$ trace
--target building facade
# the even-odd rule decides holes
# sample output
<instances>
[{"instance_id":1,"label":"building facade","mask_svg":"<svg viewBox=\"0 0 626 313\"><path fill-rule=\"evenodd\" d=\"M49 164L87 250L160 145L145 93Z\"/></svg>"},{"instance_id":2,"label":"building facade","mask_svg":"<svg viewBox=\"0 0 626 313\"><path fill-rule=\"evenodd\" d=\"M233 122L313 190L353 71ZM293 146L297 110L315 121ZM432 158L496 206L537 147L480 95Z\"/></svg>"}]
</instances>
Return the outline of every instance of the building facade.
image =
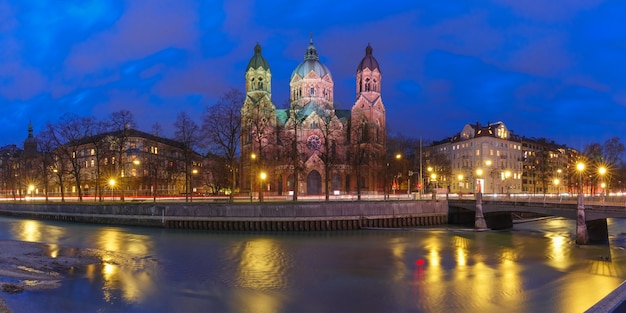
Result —
<instances>
[{"instance_id":1,"label":"building facade","mask_svg":"<svg viewBox=\"0 0 626 313\"><path fill-rule=\"evenodd\" d=\"M474 124L466 124L461 131L451 138L435 143L425 149L426 165L428 172L425 176L428 181L436 180L437 185L447 188L450 193L473 193L477 192L501 194L518 193L522 190L523 160L522 142L521 138L508 129L503 122L483 124L478 123Z\"/></svg>"},{"instance_id":2,"label":"building facade","mask_svg":"<svg viewBox=\"0 0 626 313\"><path fill-rule=\"evenodd\" d=\"M242 188L246 186L251 193L259 190L280 195L293 193L310 195L379 192L383 191L382 172L386 141L386 116L381 94L382 75L377 61L372 54L372 47L368 45L365 50L365 55L358 64L356 71L356 100L350 110L336 109L334 99L334 82L330 70L320 62L317 50L311 40L304 55L304 60L292 72L290 83L289 109L278 109L272 101L271 86L271 71L268 61L262 56L260 44L255 46L253 55L248 64L245 75L246 85L246 98L241 110L242 120L241 158L242 162L241 174Z\"/></svg>"}]
</instances>

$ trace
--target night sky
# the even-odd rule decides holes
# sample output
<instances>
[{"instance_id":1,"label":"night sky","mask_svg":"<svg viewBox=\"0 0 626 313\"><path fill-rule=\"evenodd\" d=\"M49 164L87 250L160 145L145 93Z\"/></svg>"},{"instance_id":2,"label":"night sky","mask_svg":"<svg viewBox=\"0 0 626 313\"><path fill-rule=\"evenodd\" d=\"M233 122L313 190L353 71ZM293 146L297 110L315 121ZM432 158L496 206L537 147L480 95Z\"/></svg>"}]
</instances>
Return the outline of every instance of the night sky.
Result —
<instances>
[{"instance_id":1,"label":"night sky","mask_svg":"<svg viewBox=\"0 0 626 313\"><path fill-rule=\"evenodd\" d=\"M625 139L626 122L626 1L576 0L548 1L542 0L354 1L321 0L311 1L287 0L244 1L138 0L75 0L53 1L29 0L0 0L0 145L13 144L22 145L30 120L38 133L47 122L56 122L67 112L104 119L112 112L127 109L133 112L139 129L149 132L156 121L164 127L166 137L172 137L175 117L181 110L196 118L230 88L244 89L244 73L256 42L260 43L272 71L273 101L278 108L286 108L290 74L303 59L311 33L321 61L330 69L335 83L336 109L350 109L355 99L355 72L369 42L382 70L382 97L387 110L388 129L392 132L427 140L440 140L455 134L467 123L502 121L517 134L529 137L545 137L578 149L592 142L602 142L615 136Z\"/></svg>"}]
</instances>

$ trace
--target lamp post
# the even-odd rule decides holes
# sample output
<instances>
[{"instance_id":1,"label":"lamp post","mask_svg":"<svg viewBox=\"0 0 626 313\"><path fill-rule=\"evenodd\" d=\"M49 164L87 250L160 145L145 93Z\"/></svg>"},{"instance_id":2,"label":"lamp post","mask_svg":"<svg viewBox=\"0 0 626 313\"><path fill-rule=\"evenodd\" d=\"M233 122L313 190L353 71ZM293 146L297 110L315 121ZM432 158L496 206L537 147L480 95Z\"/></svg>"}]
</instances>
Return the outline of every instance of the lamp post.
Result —
<instances>
[{"instance_id":1,"label":"lamp post","mask_svg":"<svg viewBox=\"0 0 626 313\"><path fill-rule=\"evenodd\" d=\"M399 175L395 175L395 182L396 188L394 188L394 195L396 194L396 190L399 190L400 188L400 182ZM396 161L400 162L399 161L401 160L402 156L400 153L397 153L395 156Z\"/></svg>"},{"instance_id":2,"label":"lamp post","mask_svg":"<svg viewBox=\"0 0 626 313\"><path fill-rule=\"evenodd\" d=\"M114 200L113 191L114 187L116 183L116 181L115 180L111 178L108 183L109 185L109 187L111 191L111 199Z\"/></svg>"},{"instance_id":3,"label":"lamp post","mask_svg":"<svg viewBox=\"0 0 626 313\"><path fill-rule=\"evenodd\" d=\"M506 189L507 194L507 198L510 198L510 190L509 181L508 181L511 176L511 171L507 171L509 170L505 171L504 176L505 181L504 181Z\"/></svg>"},{"instance_id":4,"label":"lamp post","mask_svg":"<svg viewBox=\"0 0 626 313\"><path fill-rule=\"evenodd\" d=\"M253 200L253 180L254 176L253 169L253 163L256 158L256 154L252 153L250 156L250 196L250 202L254 201Z\"/></svg>"},{"instance_id":5,"label":"lamp post","mask_svg":"<svg viewBox=\"0 0 626 313\"><path fill-rule=\"evenodd\" d=\"M31 201L33 201L33 197L34 189L35 189L34 185L30 184L28 187L28 193L29 191Z\"/></svg>"},{"instance_id":6,"label":"lamp post","mask_svg":"<svg viewBox=\"0 0 626 313\"><path fill-rule=\"evenodd\" d=\"M606 184L604 180L604 177L607 172L607 168L603 166L601 166L598 170L599 174L601 178L602 197L602 202L604 203L606 193L605 195L605 192Z\"/></svg>"},{"instance_id":7,"label":"lamp post","mask_svg":"<svg viewBox=\"0 0 626 313\"><path fill-rule=\"evenodd\" d=\"M265 181L267 177L267 175L265 172L261 172L260 175L259 195L259 202L263 202L263 186Z\"/></svg>"},{"instance_id":8,"label":"lamp post","mask_svg":"<svg viewBox=\"0 0 626 313\"><path fill-rule=\"evenodd\" d=\"M486 221L485 221L483 213L482 200L482 189L480 177L483 175L483 170L479 168L476 170L477 180L476 178L477 186L477 191L475 196L476 200L475 221L475 229L487 229Z\"/></svg>"},{"instance_id":9,"label":"lamp post","mask_svg":"<svg viewBox=\"0 0 626 313\"><path fill-rule=\"evenodd\" d=\"M190 202L193 202L194 182L194 175L195 177L198 173L198 169L194 168L193 170L192 168L192 174L190 180Z\"/></svg>"},{"instance_id":10,"label":"lamp post","mask_svg":"<svg viewBox=\"0 0 626 313\"><path fill-rule=\"evenodd\" d=\"M576 164L576 168L579 173L579 190L577 210L577 223L576 234L577 232L576 241L577 244L588 244L588 234L586 224L585 214L584 207L584 199L582 181L582 176L585 169L584 163L580 162Z\"/></svg>"}]
</instances>

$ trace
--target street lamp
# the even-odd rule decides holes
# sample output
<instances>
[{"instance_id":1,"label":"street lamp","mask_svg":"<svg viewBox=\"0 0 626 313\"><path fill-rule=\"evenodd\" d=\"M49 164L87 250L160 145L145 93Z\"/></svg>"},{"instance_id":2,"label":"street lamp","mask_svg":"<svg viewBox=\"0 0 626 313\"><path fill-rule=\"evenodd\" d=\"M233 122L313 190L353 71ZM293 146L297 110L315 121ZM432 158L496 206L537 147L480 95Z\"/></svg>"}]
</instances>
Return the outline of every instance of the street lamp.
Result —
<instances>
[{"instance_id":1,"label":"street lamp","mask_svg":"<svg viewBox=\"0 0 626 313\"><path fill-rule=\"evenodd\" d=\"M116 183L116 181L112 178L111 178L108 183L111 191L111 197L113 201L114 199L113 194L113 190Z\"/></svg>"},{"instance_id":2,"label":"street lamp","mask_svg":"<svg viewBox=\"0 0 626 313\"><path fill-rule=\"evenodd\" d=\"M577 212L577 228L576 244L588 244L588 233L587 231L585 214L582 181L582 175L585 168L585 164L581 162L576 164L576 168L579 173L579 190Z\"/></svg>"},{"instance_id":3,"label":"street lamp","mask_svg":"<svg viewBox=\"0 0 626 313\"><path fill-rule=\"evenodd\" d=\"M192 174L190 178L190 182L189 182L191 189L189 192L190 198L190 202L193 202L193 193L195 188L194 187L194 175L195 177L198 173L198 169L194 168L192 170Z\"/></svg>"},{"instance_id":4,"label":"street lamp","mask_svg":"<svg viewBox=\"0 0 626 313\"><path fill-rule=\"evenodd\" d=\"M265 172L261 172L260 174L260 178L259 195L259 202L263 202L263 186L265 181L267 177L267 175Z\"/></svg>"},{"instance_id":5,"label":"street lamp","mask_svg":"<svg viewBox=\"0 0 626 313\"><path fill-rule=\"evenodd\" d=\"M463 186L463 182L464 176L461 174L460 174L457 176L459 183L459 192L461 199L462 197Z\"/></svg>"},{"instance_id":6,"label":"street lamp","mask_svg":"<svg viewBox=\"0 0 626 313\"><path fill-rule=\"evenodd\" d=\"M507 198L510 198L510 188L508 179L511 177L511 171L506 170L504 174L504 181L506 189L507 194Z\"/></svg>"},{"instance_id":7,"label":"street lamp","mask_svg":"<svg viewBox=\"0 0 626 313\"><path fill-rule=\"evenodd\" d=\"M483 171L481 168L479 168L476 170L476 174L478 178L476 181L477 182L477 186L476 190L478 193L482 193L482 189L480 177L482 176L484 172Z\"/></svg>"},{"instance_id":8,"label":"street lamp","mask_svg":"<svg viewBox=\"0 0 626 313\"><path fill-rule=\"evenodd\" d=\"M31 202L33 199L33 193L35 188L34 185L30 184L28 187L28 190L31 198Z\"/></svg>"},{"instance_id":9,"label":"street lamp","mask_svg":"<svg viewBox=\"0 0 626 313\"><path fill-rule=\"evenodd\" d=\"M250 156L250 196L250 202L252 202L253 198L253 180L254 176L253 169L253 162L256 158L256 154L252 153Z\"/></svg>"},{"instance_id":10,"label":"street lamp","mask_svg":"<svg viewBox=\"0 0 626 313\"><path fill-rule=\"evenodd\" d=\"M603 200L604 202L605 193L605 189L606 185L604 181L604 177L607 172L607 168L603 166L601 166L598 170L599 174L601 178L601 184Z\"/></svg>"}]
</instances>

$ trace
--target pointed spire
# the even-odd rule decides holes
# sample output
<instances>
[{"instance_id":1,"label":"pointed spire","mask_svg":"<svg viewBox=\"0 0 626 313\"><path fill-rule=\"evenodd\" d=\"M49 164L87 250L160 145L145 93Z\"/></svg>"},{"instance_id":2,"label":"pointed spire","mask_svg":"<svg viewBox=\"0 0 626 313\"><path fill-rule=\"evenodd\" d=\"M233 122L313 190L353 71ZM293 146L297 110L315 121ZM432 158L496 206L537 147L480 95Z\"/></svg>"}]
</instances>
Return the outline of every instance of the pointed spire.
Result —
<instances>
[{"instance_id":1,"label":"pointed spire","mask_svg":"<svg viewBox=\"0 0 626 313\"><path fill-rule=\"evenodd\" d=\"M33 133L32 118L29 122L28 129L28 138L33 138Z\"/></svg>"},{"instance_id":2,"label":"pointed spire","mask_svg":"<svg viewBox=\"0 0 626 313\"><path fill-rule=\"evenodd\" d=\"M317 53L316 49L313 44L312 35L312 31L310 34L310 43L306 53L305 52L304 60L319 60L319 57Z\"/></svg>"}]
</instances>

